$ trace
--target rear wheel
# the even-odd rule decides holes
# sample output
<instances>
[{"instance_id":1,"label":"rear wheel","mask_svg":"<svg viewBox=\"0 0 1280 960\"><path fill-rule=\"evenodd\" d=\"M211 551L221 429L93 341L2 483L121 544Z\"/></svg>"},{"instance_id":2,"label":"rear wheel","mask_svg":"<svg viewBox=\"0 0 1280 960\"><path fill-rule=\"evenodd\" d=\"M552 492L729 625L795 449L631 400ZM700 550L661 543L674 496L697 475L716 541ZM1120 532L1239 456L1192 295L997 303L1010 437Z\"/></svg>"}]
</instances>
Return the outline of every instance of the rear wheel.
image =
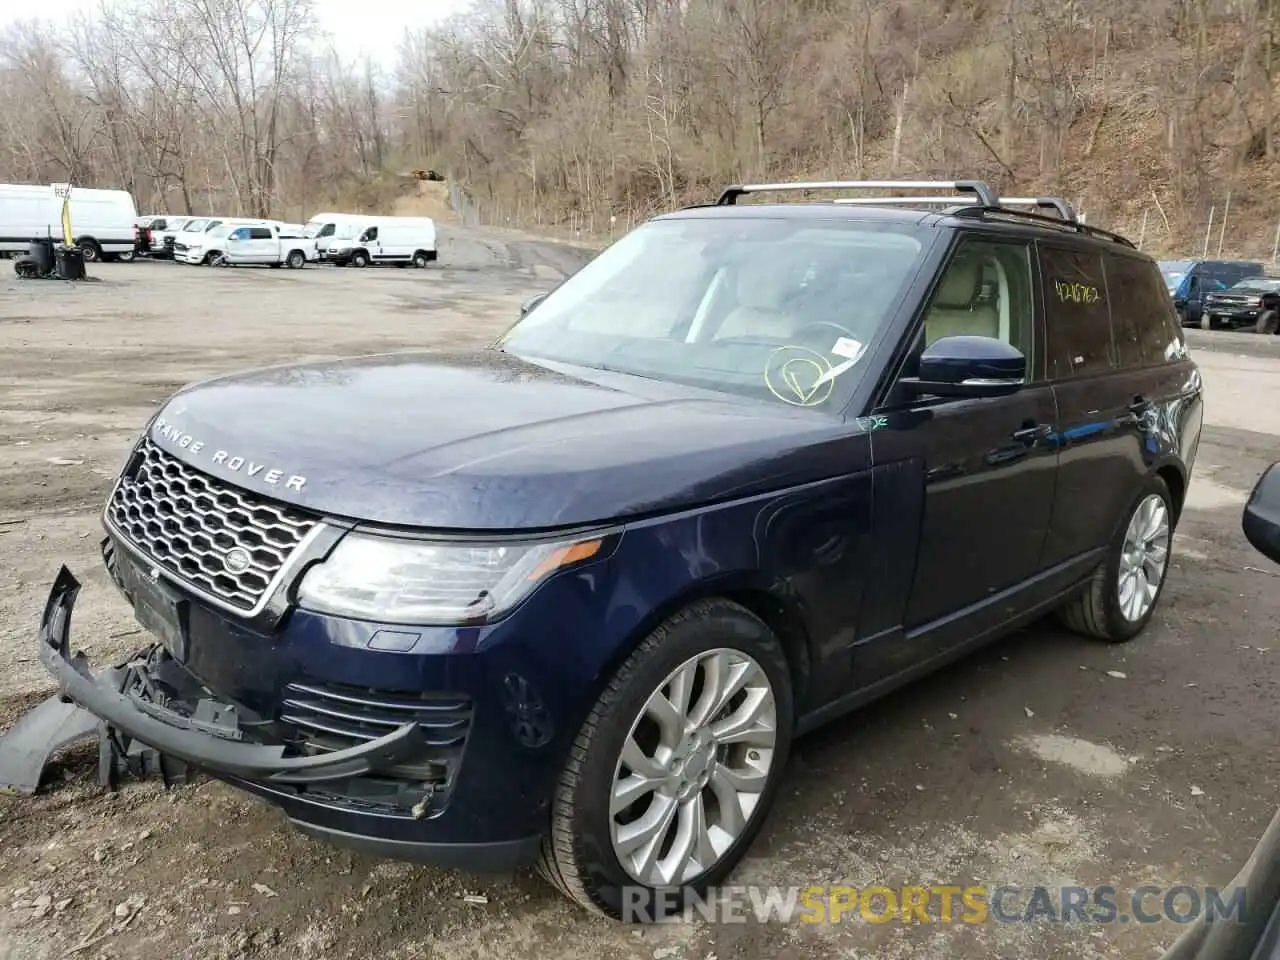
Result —
<instances>
[{"instance_id":1,"label":"rear wheel","mask_svg":"<svg viewBox=\"0 0 1280 960\"><path fill-rule=\"evenodd\" d=\"M415 268L421 269L425 269L430 261L426 253L422 251L417 251L412 258L412 263Z\"/></svg>"},{"instance_id":2,"label":"rear wheel","mask_svg":"<svg viewBox=\"0 0 1280 960\"><path fill-rule=\"evenodd\" d=\"M746 852L761 827L776 794L790 745L793 707L788 665L782 646L766 625L744 608L722 599L696 602L657 628L620 667L585 721L572 748L556 792L551 828L543 846L540 871L563 893L586 908L625 921L653 921L683 908L689 900L728 875Z\"/></svg>"},{"instance_id":3,"label":"rear wheel","mask_svg":"<svg viewBox=\"0 0 1280 960\"><path fill-rule=\"evenodd\" d=\"M1132 504L1125 521L1112 540L1106 557L1095 571L1084 591L1067 602L1059 611L1063 623L1076 632L1113 642L1127 641L1146 628L1164 587L1172 546L1172 534L1175 523L1173 507L1167 485L1158 475L1151 475Z\"/></svg>"},{"instance_id":4,"label":"rear wheel","mask_svg":"<svg viewBox=\"0 0 1280 960\"><path fill-rule=\"evenodd\" d=\"M117 256L121 262L133 262L137 256L136 251L132 250L120 252Z\"/></svg>"},{"instance_id":5,"label":"rear wheel","mask_svg":"<svg viewBox=\"0 0 1280 960\"><path fill-rule=\"evenodd\" d=\"M103 253L96 240L89 238L84 238L76 242L83 259L86 263L101 261Z\"/></svg>"}]
</instances>

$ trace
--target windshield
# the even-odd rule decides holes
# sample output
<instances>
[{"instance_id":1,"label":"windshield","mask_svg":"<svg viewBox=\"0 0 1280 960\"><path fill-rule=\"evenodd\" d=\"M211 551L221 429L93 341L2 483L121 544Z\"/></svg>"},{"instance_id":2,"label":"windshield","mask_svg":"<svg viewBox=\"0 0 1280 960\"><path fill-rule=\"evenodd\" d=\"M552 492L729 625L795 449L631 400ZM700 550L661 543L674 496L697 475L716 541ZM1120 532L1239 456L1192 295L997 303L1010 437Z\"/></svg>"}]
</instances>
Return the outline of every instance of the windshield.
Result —
<instances>
[{"instance_id":1,"label":"windshield","mask_svg":"<svg viewBox=\"0 0 1280 960\"><path fill-rule=\"evenodd\" d=\"M1270 278L1252 278L1237 283L1228 290L1233 293L1265 293L1274 292L1280 288L1280 279Z\"/></svg>"},{"instance_id":2,"label":"windshield","mask_svg":"<svg viewBox=\"0 0 1280 960\"><path fill-rule=\"evenodd\" d=\"M211 237L216 238L225 236L229 233L231 229L230 225L223 224L215 227L208 231Z\"/></svg>"},{"instance_id":3,"label":"windshield","mask_svg":"<svg viewBox=\"0 0 1280 960\"><path fill-rule=\"evenodd\" d=\"M180 228L184 232L200 232L205 229L209 221L202 219L190 220Z\"/></svg>"},{"instance_id":4,"label":"windshield","mask_svg":"<svg viewBox=\"0 0 1280 960\"><path fill-rule=\"evenodd\" d=\"M335 231L333 235L335 239L344 240L350 240L354 239L362 233L365 228L362 224L354 223L344 223L336 226Z\"/></svg>"},{"instance_id":5,"label":"windshield","mask_svg":"<svg viewBox=\"0 0 1280 960\"><path fill-rule=\"evenodd\" d=\"M1170 293L1174 292L1191 266L1191 261L1160 261L1159 268Z\"/></svg>"},{"instance_id":6,"label":"windshield","mask_svg":"<svg viewBox=\"0 0 1280 960\"><path fill-rule=\"evenodd\" d=\"M882 329L917 265L922 247L920 229L910 225L837 220L827 221L737 217L654 221L626 235L556 289L501 339L501 348L510 353L675 382L799 406L839 410L863 372L862 353Z\"/></svg>"},{"instance_id":7,"label":"windshield","mask_svg":"<svg viewBox=\"0 0 1280 960\"><path fill-rule=\"evenodd\" d=\"M305 228L304 235L308 238L316 238L325 225L325 223L320 221L312 221L307 224Z\"/></svg>"}]
</instances>

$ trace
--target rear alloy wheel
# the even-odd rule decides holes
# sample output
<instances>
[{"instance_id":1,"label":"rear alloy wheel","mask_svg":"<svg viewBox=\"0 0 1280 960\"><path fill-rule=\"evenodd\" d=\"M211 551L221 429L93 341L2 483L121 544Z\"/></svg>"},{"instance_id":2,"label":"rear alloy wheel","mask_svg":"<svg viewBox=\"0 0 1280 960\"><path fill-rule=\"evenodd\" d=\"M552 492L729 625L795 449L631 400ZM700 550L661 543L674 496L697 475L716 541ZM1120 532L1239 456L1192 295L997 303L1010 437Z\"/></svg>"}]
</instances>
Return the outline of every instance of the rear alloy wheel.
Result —
<instances>
[{"instance_id":1,"label":"rear alloy wheel","mask_svg":"<svg viewBox=\"0 0 1280 960\"><path fill-rule=\"evenodd\" d=\"M85 239L78 241L77 245L81 253L83 261L87 263L98 262L102 259L102 252L96 241L92 239Z\"/></svg>"},{"instance_id":2,"label":"rear alloy wheel","mask_svg":"<svg viewBox=\"0 0 1280 960\"><path fill-rule=\"evenodd\" d=\"M1165 583L1172 549L1172 537L1175 521L1168 487L1158 475L1149 478L1131 507L1126 522L1113 539L1106 559L1099 565L1084 591L1066 603L1060 610L1061 617L1067 626L1076 632L1114 642L1128 641L1144 629L1153 613Z\"/></svg>"},{"instance_id":3,"label":"rear alloy wheel","mask_svg":"<svg viewBox=\"0 0 1280 960\"><path fill-rule=\"evenodd\" d=\"M303 267L305 263L305 257L302 251L294 250L289 253L286 260L287 266L291 269L299 269Z\"/></svg>"},{"instance_id":4,"label":"rear alloy wheel","mask_svg":"<svg viewBox=\"0 0 1280 960\"><path fill-rule=\"evenodd\" d=\"M415 253L412 259L412 263L415 268L424 269L428 266L429 260L427 256L424 252L418 251L420 252Z\"/></svg>"},{"instance_id":5,"label":"rear alloy wheel","mask_svg":"<svg viewBox=\"0 0 1280 960\"><path fill-rule=\"evenodd\" d=\"M1256 332L1260 334L1275 334L1277 331L1277 320L1280 319L1275 310L1268 310L1261 313L1257 319L1255 326Z\"/></svg>"},{"instance_id":6,"label":"rear alloy wheel","mask_svg":"<svg viewBox=\"0 0 1280 960\"><path fill-rule=\"evenodd\" d=\"M694 603L655 630L623 664L590 713L572 747L556 793L551 829L542 849L541 872L566 895L589 909L623 921L654 921L679 910L728 875L744 855L762 825L776 793L789 748L792 728L792 699L788 665L782 647L766 625L741 606L721 599Z\"/></svg>"}]
</instances>

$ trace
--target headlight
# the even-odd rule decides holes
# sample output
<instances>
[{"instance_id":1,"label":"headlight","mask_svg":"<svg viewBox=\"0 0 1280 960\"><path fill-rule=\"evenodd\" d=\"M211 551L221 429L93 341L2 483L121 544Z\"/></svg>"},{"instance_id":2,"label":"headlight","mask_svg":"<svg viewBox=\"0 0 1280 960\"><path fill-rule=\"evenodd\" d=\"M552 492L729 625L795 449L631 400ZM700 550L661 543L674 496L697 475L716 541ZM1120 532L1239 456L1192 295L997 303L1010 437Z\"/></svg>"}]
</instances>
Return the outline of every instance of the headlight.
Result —
<instances>
[{"instance_id":1,"label":"headlight","mask_svg":"<svg viewBox=\"0 0 1280 960\"><path fill-rule=\"evenodd\" d=\"M401 540L351 532L340 541L328 559L310 569L297 590L300 606L316 612L390 623L455 625L485 621L507 612L553 572L590 559L602 553L604 538L536 544L470 544Z\"/></svg>"}]
</instances>

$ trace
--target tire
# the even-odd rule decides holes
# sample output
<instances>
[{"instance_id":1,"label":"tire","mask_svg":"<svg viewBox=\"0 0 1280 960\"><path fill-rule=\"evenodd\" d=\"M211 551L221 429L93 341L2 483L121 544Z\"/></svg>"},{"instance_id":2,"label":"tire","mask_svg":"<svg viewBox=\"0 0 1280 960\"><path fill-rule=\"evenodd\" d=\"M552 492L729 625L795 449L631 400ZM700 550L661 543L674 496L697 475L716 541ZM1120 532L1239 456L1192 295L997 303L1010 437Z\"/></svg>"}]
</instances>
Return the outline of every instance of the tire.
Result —
<instances>
[{"instance_id":1,"label":"tire","mask_svg":"<svg viewBox=\"0 0 1280 960\"><path fill-rule=\"evenodd\" d=\"M1128 641L1144 630L1158 604L1167 580L1176 519L1168 488L1163 479L1153 474L1147 479L1140 492L1131 503L1108 548L1106 557L1098 566L1083 591L1066 602L1059 610L1059 617L1066 626L1077 633L1115 643ZM1130 527L1139 511L1151 503L1154 497L1164 510L1163 533L1154 540L1163 540L1164 558L1156 590L1145 610L1136 618L1126 614L1122 607L1122 594L1120 586L1120 568Z\"/></svg>"},{"instance_id":2,"label":"tire","mask_svg":"<svg viewBox=\"0 0 1280 960\"><path fill-rule=\"evenodd\" d=\"M285 263L291 269L301 269L305 264L305 256L303 252L299 250L293 250L288 254Z\"/></svg>"},{"instance_id":3,"label":"tire","mask_svg":"<svg viewBox=\"0 0 1280 960\"><path fill-rule=\"evenodd\" d=\"M355 267L361 268L368 267L371 262L367 253L363 251L357 251L350 257L350 264Z\"/></svg>"},{"instance_id":4,"label":"tire","mask_svg":"<svg viewBox=\"0 0 1280 960\"><path fill-rule=\"evenodd\" d=\"M204 263L209 266L214 267L224 267L228 266L225 256L220 252L214 252L209 254L205 258Z\"/></svg>"},{"instance_id":5,"label":"tire","mask_svg":"<svg viewBox=\"0 0 1280 960\"><path fill-rule=\"evenodd\" d=\"M789 667L783 648L767 626L746 609L726 600L702 600L682 610L653 631L618 669L585 720L569 753L554 796L550 829L544 839L539 870L562 893L590 911L624 921L654 921L679 910L728 875L745 854L765 820L781 782L792 735L793 706ZM635 791L631 806L610 813L615 781L622 775L624 743L638 744L636 752L663 750L647 735L660 729L645 710L651 699L664 691L674 676L696 662L688 676L706 679L698 658L737 657L737 667L749 669L752 692L772 690L774 710L772 749L767 746L769 730L757 730L761 742L715 746L714 741L698 745L700 750L730 750L728 754L694 752L687 768L672 768L669 753L663 763L668 773L662 787ZM758 774L763 755L769 762L754 803L746 812L737 804L709 804L702 809L714 818L706 835L712 844L718 836L724 848L708 850L711 867L666 886L640 881L622 863L614 846L614 817L648 812L656 802L668 803L673 811L692 810L690 803L732 788L714 774L725 769ZM723 829L722 810L735 809L742 820L735 837ZM655 839L659 852L681 818L676 812ZM686 716L697 713L709 688L691 682L699 697L691 698ZM658 793L684 776L684 797ZM742 691L727 702L734 713L743 709Z\"/></svg>"},{"instance_id":6,"label":"tire","mask_svg":"<svg viewBox=\"0 0 1280 960\"><path fill-rule=\"evenodd\" d=\"M101 262L102 258L102 250L96 241L91 238L84 238L77 241L77 246L80 250L85 263Z\"/></svg>"},{"instance_id":7,"label":"tire","mask_svg":"<svg viewBox=\"0 0 1280 960\"><path fill-rule=\"evenodd\" d=\"M1206 312L1202 312L1199 323L1200 328L1207 331L1212 330L1214 326L1212 316Z\"/></svg>"},{"instance_id":8,"label":"tire","mask_svg":"<svg viewBox=\"0 0 1280 960\"><path fill-rule=\"evenodd\" d=\"M416 269L426 269L430 261L430 260L426 253L422 251L418 251L413 255L412 264Z\"/></svg>"},{"instance_id":9,"label":"tire","mask_svg":"<svg viewBox=\"0 0 1280 960\"><path fill-rule=\"evenodd\" d=\"M134 261L137 255L136 251L123 251L117 255L117 259L121 262L129 263Z\"/></svg>"},{"instance_id":10,"label":"tire","mask_svg":"<svg viewBox=\"0 0 1280 960\"><path fill-rule=\"evenodd\" d=\"M1277 333L1278 324L1277 322L1280 317L1274 310L1268 310L1260 314L1256 321L1255 329L1258 334L1264 334L1269 335Z\"/></svg>"}]
</instances>

